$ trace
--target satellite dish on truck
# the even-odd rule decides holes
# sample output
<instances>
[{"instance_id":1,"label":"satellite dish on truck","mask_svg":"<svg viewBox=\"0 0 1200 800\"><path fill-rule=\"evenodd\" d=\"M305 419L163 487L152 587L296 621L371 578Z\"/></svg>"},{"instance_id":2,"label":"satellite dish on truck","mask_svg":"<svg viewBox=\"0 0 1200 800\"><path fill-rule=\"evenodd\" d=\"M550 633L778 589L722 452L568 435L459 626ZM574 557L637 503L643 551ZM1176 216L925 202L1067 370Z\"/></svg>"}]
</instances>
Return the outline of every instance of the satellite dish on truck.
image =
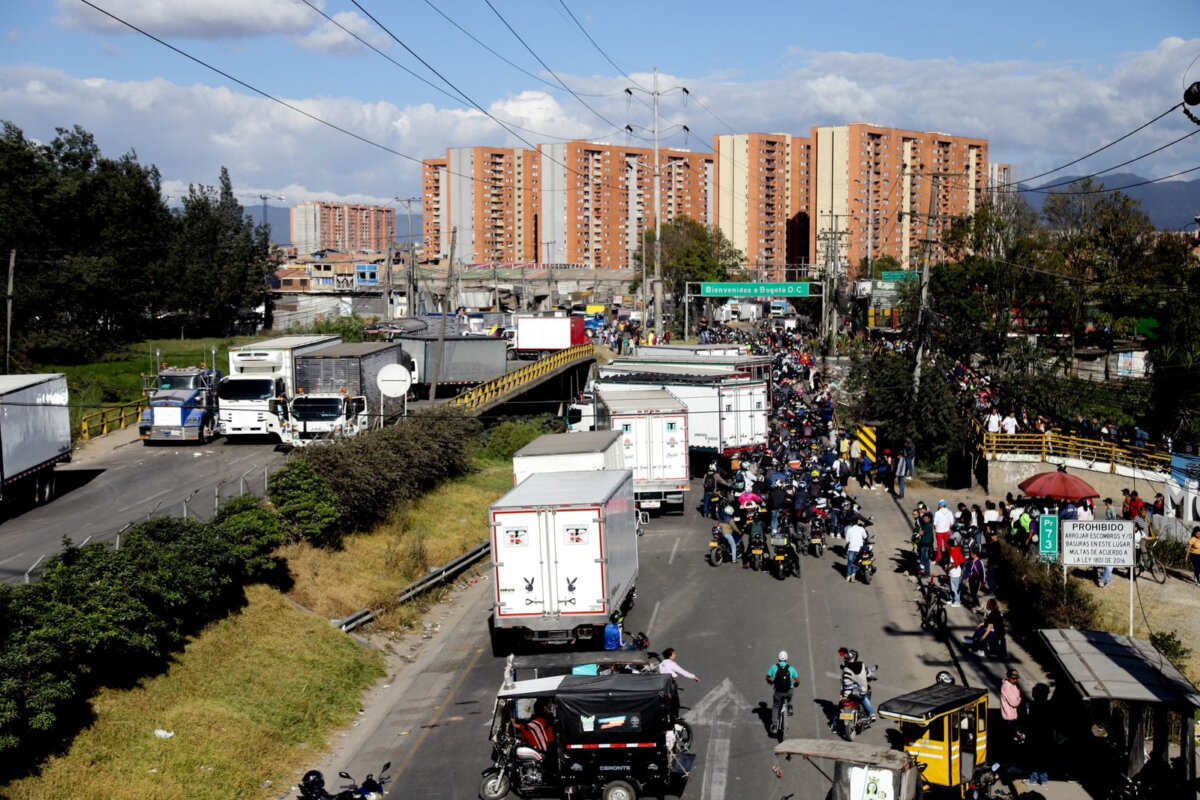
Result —
<instances>
[{"instance_id":1,"label":"satellite dish on truck","mask_svg":"<svg viewBox=\"0 0 1200 800\"><path fill-rule=\"evenodd\" d=\"M377 385L383 395L390 398L401 398L407 394L412 385L412 377L410 371L400 364L386 364L380 371L377 377Z\"/></svg>"}]
</instances>

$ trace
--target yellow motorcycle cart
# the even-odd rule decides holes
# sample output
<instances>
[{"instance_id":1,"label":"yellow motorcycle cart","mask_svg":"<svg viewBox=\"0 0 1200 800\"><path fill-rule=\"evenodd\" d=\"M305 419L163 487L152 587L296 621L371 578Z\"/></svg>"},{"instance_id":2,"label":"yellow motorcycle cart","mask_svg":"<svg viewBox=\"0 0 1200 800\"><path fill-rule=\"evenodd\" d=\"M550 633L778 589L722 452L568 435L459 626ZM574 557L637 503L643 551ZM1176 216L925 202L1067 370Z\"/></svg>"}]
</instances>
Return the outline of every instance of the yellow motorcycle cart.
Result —
<instances>
[{"instance_id":1,"label":"yellow motorcycle cart","mask_svg":"<svg viewBox=\"0 0 1200 800\"><path fill-rule=\"evenodd\" d=\"M953 793L961 797L977 778L978 771L987 771L987 747L988 693L986 689L959 686L952 683L939 682L933 685L883 702L878 706L878 715L882 718L900 723L904 750L923 766L922 775L926 786L958 789Z\"/></svg>"}]
</instances>

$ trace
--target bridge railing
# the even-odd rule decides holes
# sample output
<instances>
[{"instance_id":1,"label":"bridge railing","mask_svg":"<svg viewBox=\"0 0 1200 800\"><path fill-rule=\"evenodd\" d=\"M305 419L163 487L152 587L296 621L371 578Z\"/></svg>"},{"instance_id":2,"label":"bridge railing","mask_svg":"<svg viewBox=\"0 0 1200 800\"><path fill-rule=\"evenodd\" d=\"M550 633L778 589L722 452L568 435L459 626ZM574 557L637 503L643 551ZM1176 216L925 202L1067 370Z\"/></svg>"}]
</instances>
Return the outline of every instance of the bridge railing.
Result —
<instances>
[{"instance_id":1,"label":"bridge railing","mask_svg":"<svg viewBox=\"0 0 1200 800\"><path fill-rule=\"evenodd\" d=\"M594 357L594 347L590 344L576 346L560 351L520 369L473 388L450 401L451 405L473 411L488 405L513 393L553 372L578 361Z\"/></svg>"},{"instance_id":2,"label":"bridge railing","mask_svg":"<svg viewBox=\"0 0 1200 800\"><path fill-rule=\"evenodd\" d=\"M80 437L83 441L87 441L96 436L101 436L137 423L143 410L148 407L146 398L117 406L104 408L82 416L80 422Z\"/></svg>"},{"instance_id":3,"label":"bridge railing","mask_svg":"<svg viewBox=\"0 0 1200 800\"><path fill-rule=\"evenodd\" d=\"M1090 470L1112 474L1156 473L1165 475L1171 469L1171 458L1169 454L1155 452L1145 448L1066 434L1053 430L1046 433L1024 433L1010 434L985 432L975 423L980 433L985 457L991 460L1033 460L1049 463L1066 463Z\"/></svg>"}]
</instances>

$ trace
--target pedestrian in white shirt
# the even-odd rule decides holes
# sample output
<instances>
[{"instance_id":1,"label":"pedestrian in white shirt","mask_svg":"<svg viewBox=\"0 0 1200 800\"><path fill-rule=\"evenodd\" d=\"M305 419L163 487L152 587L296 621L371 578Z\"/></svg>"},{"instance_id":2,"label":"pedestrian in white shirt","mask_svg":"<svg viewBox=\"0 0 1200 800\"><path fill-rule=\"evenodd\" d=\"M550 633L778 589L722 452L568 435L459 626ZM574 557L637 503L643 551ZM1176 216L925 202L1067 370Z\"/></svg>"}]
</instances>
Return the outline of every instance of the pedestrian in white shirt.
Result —
<instances>
[{"instance_id":1,"label":"pedestrian in white shirt","mask_svg":"<svg viewBox=\"0 0 1200 800\"><path fill-rule=\"evenodd\" d=\"M658 667L661 674L669 674L676 678L687 678L699 683L700 679L695 675L688 671L678 664L677 659L677 651L672 647L666 647L663 652L663 660Z\"/></svg>"},{"instance_id":2,"label":"pedestrian in white shirt","mask_svg":"<svg viewBox=\"0 0 1200 800\"><path fill-rule=\"evenodd\" d=\"M988 433L1000 433L1001 418L998 412L993 409L986 419L986 428Z\"/></svg>"},{"instance_id":3,"label":"pedestrian in white shirt","mask_svg":"<svg viewBox=\"0 0 1200 800\"><path fill-rule=\"evenodd\" d=\"M1004 417L1001 423L1001 427L1004 433L1011 435L1016 433L1017 429L1017 421L1011 412Z\"/></svg>"},{"instance_id":4,"label":"pedestrian in white shirt","mask_svg":"<svg viewBox=\"0 0 1200 800\"><path fill-rule=\"evenodd\" d=\"M940 562L946 549L955 519L954 515L948 507L948 502L944 499L938 501L938 508L933 517L933 521L935 537L935 560Z\"/></svg>"},{"instance_id":5,"label":"pedestrian in white shirt","mask_svg":"<svg viewBox=\"0 0 1200 800\"><path fill-rule=\"evenodd\" d=\"M857 561L859 553L867 539L867 529L857 522L845 526L844 533L846 544L846 578L847 582L853 581L857 571Z\"/></svg>"}]
</instances>

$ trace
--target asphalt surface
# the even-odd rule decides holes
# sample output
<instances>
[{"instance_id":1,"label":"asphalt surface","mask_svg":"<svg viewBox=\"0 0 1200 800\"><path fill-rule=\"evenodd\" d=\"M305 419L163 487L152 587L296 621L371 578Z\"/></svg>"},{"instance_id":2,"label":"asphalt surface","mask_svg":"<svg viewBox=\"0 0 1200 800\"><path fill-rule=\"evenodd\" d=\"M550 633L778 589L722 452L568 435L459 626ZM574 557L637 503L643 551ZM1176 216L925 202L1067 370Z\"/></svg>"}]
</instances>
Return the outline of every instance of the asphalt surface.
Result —
<instances>
[{"instance_id":1,"label":"asphalt surface","mask_svg":"<svg viewBox=\"0 0 1200 800\"><path fill-rule=\"evenodd\" d=\"M11 584L23 582L26 571L42 557L59 553L64 535L79 544L90 536L93 541L111 541L124 525L153 516L182 516L184 500L190 496L189 514L207 519L214 511L214 489L225 499L243 490L239 478L245 473L246 492L263 493L263 470L281 462L284 456L272 443L229 443L221 437L205 446L145 446L127 430L112 435L128 442L94 456L86 455L76 463L61 465L55 470L59 493L51 502L4 519L0 524L0 581Z\"/></svg>"},{"instance_id":2,"label":"asphalt surface","mask_svg":"<svg viewBox=\"0 0 1200 800\"><path fill-rule=\"evenodd\" d=\"M803 800L824 798L830 783L815 766L800 760L782 763L783 779L772 774L774 740L768 735L771 690L764 677L780 649L786 649L800 676L788 737L835 738L827 723L838 699L838 646L858 648L865 663L881 665L872 698L877 702L929 684L941 668L962 676L945 644L919 629L914 585L898 570L908 550L907 513L883 492L862 492L859 499L876 520L878 574L870 586L845 583L838 541L820 560L808 555L802 561L802 578L783 581L733 565L709 566L705 559L711 524L690 507L684 516L654 517L640 544L639 599L627 619L627 631L646 631L655 650L676 646L680 664L701 677L701 684L683 681L682 704L702 712L692 718L698 762L683 797L710 800L725 797L784 798ZM481 771L491 765L487 732L503 661L490 655L487 631L491 585L486 579L459 596L408 677L392 678L393 685L381 691L337 757L339 766L358 776L391 761L395 780L390 796L400 798L475 798ZM860 737L860 742L887 744L890 725L879 721Z\"/></svg>"}]
</instances>

